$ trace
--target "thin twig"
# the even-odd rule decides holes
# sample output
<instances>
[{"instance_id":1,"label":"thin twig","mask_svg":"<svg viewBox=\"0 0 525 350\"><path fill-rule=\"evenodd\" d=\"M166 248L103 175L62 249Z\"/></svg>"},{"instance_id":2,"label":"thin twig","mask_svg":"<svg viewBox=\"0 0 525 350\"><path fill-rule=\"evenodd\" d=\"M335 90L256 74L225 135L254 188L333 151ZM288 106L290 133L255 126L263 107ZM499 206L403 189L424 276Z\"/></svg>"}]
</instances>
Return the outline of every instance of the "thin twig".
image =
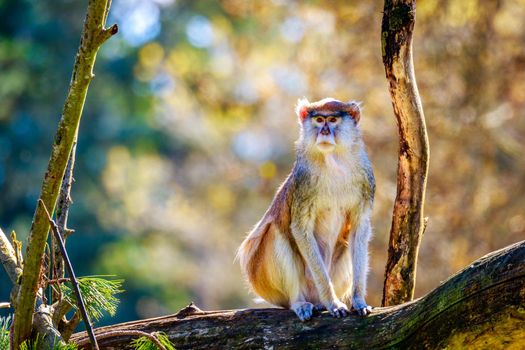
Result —
<instances>
[{"instance_id":1,"label":"thin twig","mask_svg":"<svg viewBox=\"0 0 525 350\"><path fill-rule=\"evenodd\" d=\"M105 339L115 337L128 335L140 337L144 336L151 340L160 350L167 350L165 346L161 343L155 335L145 332L137 330L125 330L121 331L111 331L102 333L96 335L100 339ZM87 344L87 339L84 339L76 343L80 347L81 347Z\"/></svg>"},{"instance_id":2,"label":"thin twig","mask_svg":"<svg viewBox=\"0 0 525 350\"><path fill-rule=\"evenodd\" d=\"M61 186L57 205L56 218L56 223L59 229L64 245L68 237L73 230L67 229L67 223L70 205L72 204L71 193L71 189L73 181L73 171L75 163L77 141L75 140L73 144ZM50 277L52 279L59 279L64 277L64 265L62 257L59 251L58 244L52 234L52 273ZM53 301L62 299L61 289L56 290L58 291L52 293Z\"/></svg>"},{"instance_id":3,"label":"thin twig","mask_svg":"<svg viewBox=\"0 0 525 350\"><path fill-rule=\"evenodd\" d=\"M57 225L64 240L66 238L67 230L67 223L70 204L74 203L73 202L71 196L71 186L74 181L73 176L73 172L76 156L76 152L77 143L76 139L73 143L72 149L70 154L61 186L57 205L56 220Z\"/></svg>"},{"instance_id":4,"label":"thin twig","mask_svg":"<svg viewBox=\"0 0 525 350\"><path fill-rule=\"evenodd\" d=\"M56 224L52 219L43 201L39 199L39 203L43 208L48 219L50 224L51 230L55 236L63 257L66 267L68 271L75 294L77 299L77 303L82 315L85 324L86 330L89 336L92 347L96 350L100 350L99 349L93 330L88 314L87 314L84 302L82 298L76 277L74 273L72 265L69 258L65 247Z\"/></svg>"},{"instance_id":5,"label":"thin twig","mask_svg":"<svg viewBox=\"0 0 525 350\"><path fill-rule=\"evenodd\" d=\"M5 308L11 308L11 304L8 302L0 302L0 309Z\"/></svg>"},{"instance_id":6,"label":"thin twig","mask_svg":"<svg viewBox=\"0 0 525 350\"><path fill-rule=\"evenodd\" d=\"M70 282L72 280L69 278L59 278L57 279L53 279L45 281L46 286L49 285L57 284L61 284L66 282Z\"/></svg>"}]
</instances>

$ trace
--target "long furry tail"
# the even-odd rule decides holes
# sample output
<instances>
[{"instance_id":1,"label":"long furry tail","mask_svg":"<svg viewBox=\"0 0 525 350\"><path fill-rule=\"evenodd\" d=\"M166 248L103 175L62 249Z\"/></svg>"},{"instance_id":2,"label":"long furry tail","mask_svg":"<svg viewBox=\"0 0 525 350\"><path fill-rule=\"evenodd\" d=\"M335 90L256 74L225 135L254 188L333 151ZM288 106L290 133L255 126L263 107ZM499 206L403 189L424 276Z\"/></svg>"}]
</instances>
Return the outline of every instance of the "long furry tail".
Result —
<instances>
[{"instance_id":1,"label":"long furry tail","mask_svg":"<svg viewBox=\"0 0 525 350\"><path fill-rule=\"evenodd\" d=\"M268 231L270 224L269 220L264 219L255 225L254 229L249 233L238 249L234 261L239 261L241 266L244 271L244 268L259 246L263 236Z\"/></svg>"}]
</instances>

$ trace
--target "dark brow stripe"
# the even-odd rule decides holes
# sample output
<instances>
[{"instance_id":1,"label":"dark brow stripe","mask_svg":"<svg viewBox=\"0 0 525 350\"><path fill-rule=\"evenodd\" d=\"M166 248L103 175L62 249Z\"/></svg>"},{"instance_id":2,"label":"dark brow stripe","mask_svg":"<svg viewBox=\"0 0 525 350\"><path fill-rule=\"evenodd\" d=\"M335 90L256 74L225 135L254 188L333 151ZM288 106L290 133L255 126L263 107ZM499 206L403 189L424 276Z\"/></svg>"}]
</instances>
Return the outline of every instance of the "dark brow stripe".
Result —
<instances>
[{"instance_id":1,"label":"dark brow stripe","mask_svg":"<svg viewBox=\"0 0 525 350\"><path fill-rule=\"evenodd\" d=\"M337 117L342 117L349 116L349 114L348 113L343 111L331 112L324 113L317 111L312 111L307 115L310 117L322 116L323 117L328 117L332 116Z\"/></svg>"}]
</instances>

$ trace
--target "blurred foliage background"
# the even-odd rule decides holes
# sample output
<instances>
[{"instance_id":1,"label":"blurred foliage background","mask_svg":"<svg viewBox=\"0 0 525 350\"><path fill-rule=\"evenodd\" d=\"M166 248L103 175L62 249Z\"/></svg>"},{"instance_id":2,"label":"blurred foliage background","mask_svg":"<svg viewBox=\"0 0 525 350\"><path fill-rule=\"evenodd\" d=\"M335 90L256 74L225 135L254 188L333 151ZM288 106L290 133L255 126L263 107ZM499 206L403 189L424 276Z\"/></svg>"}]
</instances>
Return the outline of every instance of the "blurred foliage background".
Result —
<instances>
[{"instance_id":1,"label":"blurred foliage background","mask_svg":"<svg viewBox=\"0 0 525 350\"><path fill-rule=\"evenodd\" d=\"M113 0L109 23L117 22L121 32L104 45L99 54L80 129L70 225L76 232L67 242L77 275L114 274L127 280L117 315L98 324L104 324L171 313L193 300L203 309L255 307L234 260L236 248L270 203L274 192L291 168L298 127L292 108L300 96L315 100L328 96L363 101L364 111L361 125L377 178L377 193L373 219L375 234L370 251L369 303L378 305L380 300L392 206L396 191L397 131L381 59L380 29L383 1L251 1ZM429 221L420 252L416 295L421 296L478 257L524 238L525 226L525 0L419 0L414 43L416 72L426 115L431 147L431 157L426 209ZM0 0L0 225L6 233L13 229L25 243L65 96L78 43L87 1ZM0 300L8 300L10 285L6 274L0 273Z\"/></svg>"}]
</instances>

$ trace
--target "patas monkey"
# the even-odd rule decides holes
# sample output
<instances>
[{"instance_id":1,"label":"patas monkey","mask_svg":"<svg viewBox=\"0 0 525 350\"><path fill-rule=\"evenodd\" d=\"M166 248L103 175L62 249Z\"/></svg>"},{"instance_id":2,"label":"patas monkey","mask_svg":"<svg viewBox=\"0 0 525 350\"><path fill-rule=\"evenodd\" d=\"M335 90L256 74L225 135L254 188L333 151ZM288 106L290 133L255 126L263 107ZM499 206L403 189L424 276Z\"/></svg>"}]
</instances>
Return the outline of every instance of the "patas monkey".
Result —
<instances>
[{"instance_id":1,"label":"patas monkey","mask_svg":"<svg viewBox=\"0 0 525 350\"><path fill-rule=\"evenodd\" d=\"M300 136L296 144L296 160L290 174L278 190L268 210L240 246L238 256L243 271L254 292L271 304L292 309L302 321L310 319L314 309L326 309L335 317L347 316L351 306L361 315L367 315L372 309L365 303L366 284L368 265L368 242L371 236L370 218L375 188L373 172L365 150L358 124L361 110L356 102L344 103L334 99L328 98L311 104L305 99L299 100L296 109L301 127Z\"/></svg>"}]
</instances>

